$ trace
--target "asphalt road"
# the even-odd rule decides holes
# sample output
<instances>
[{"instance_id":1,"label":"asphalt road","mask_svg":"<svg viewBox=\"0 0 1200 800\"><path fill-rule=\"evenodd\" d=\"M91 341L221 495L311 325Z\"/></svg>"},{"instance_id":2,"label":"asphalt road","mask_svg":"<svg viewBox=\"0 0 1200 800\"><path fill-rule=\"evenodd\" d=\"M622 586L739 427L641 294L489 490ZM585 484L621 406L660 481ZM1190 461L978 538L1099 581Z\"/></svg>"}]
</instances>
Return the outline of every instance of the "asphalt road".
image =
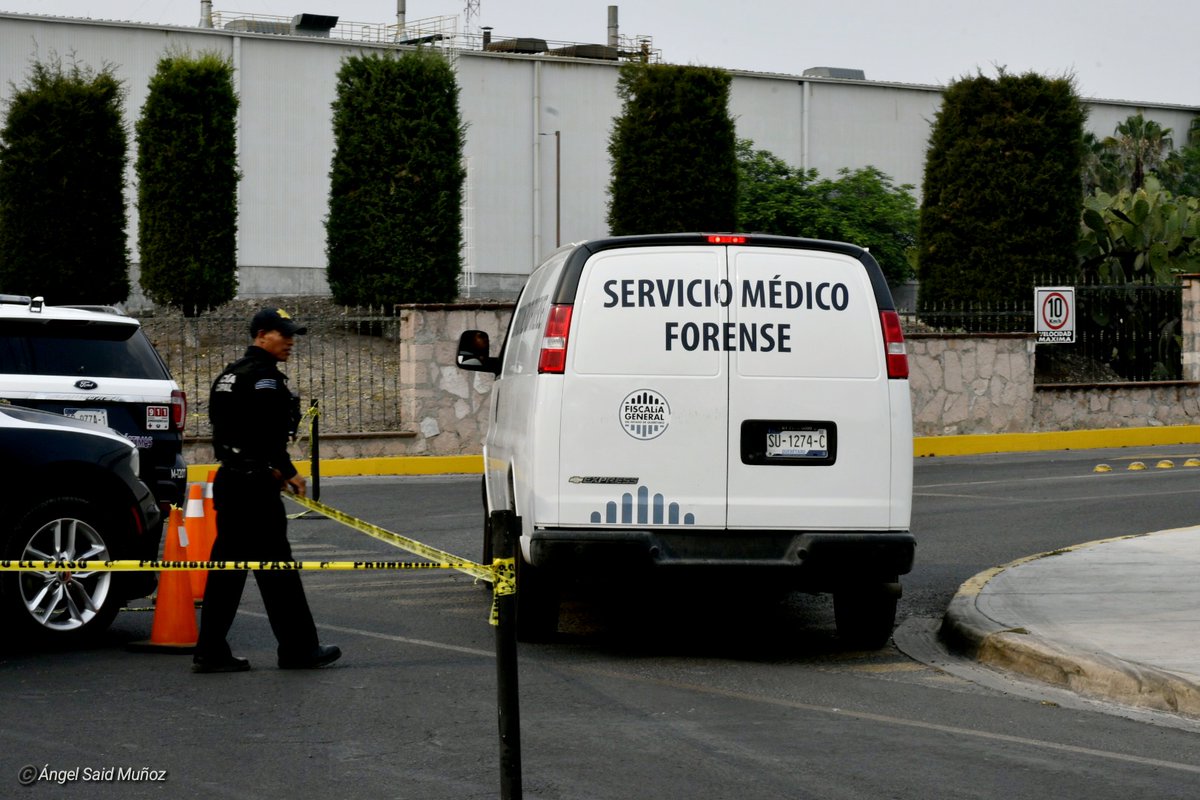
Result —
<instances>
[{"instance_id":1,"label":"asphalt road","mask_svg":"<svg viewBox=\"0 0 1200 800\"><path fill-rule=\"evenodd\" d=\"M1147 450L923 459L917 463L914 527L920 541L916 569L906 580L896 645L871 653L845 651L837 642L829 600L801 595L771 596L719 585L651 594L620 583L571 594L556 642L520 647L524 795L531 798L1089 798L1194 798L1200 786L1200 725L1160 715L1123 716L1115 709L1013 681L939 654L931 632L958 584L984 568L1077 542L1196 523L1200 469L1153 469L1155 461L1172 454L1181 465L1186 447ZM308 674L275 670L272 637L255 587L249 586L231 642L256 668L240 675L192 676L186 657L127 653L122 644L149 634L150 614L127 611L100 647L72 652L7 651L0 660L0 796L272 798L478 798L499 796L494 644L487 590L457 572L309 573L305 584L324 640L342 645L346 655L334 667ZM336 479L323 481L322 501L381 526L468 557L479 557L478 477ZM394 548L327 520L303 519L291 524L297 558L317 560L403 557ZM49 780L23 788L17 774L26 767L80 773L64 788ZM166 771L162 781L81 780L122 768ZM1133 456L1152 466L1138 473L1124 469ZM1114 465L1110 474L1091 471L1102 462Z\"/></svg>"}]
</instances>

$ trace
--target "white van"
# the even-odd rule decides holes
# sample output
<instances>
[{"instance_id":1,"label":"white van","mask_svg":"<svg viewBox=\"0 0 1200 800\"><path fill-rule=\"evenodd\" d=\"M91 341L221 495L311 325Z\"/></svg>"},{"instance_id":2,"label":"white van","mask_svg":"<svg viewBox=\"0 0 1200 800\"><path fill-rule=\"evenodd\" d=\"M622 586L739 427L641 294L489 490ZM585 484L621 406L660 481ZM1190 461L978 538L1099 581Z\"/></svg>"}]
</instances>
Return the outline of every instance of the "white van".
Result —
<instances>
[{"instance_id":1,"label":"white van","mask_svg":"<svg viewBox=\"0 0 1200 800\"><path fill-rule=\"evenodd\" d=\"M867 250L843 243L757 235L672 234L603 239L562 248L532 273L519 299L500 355L492 356L485 332L466 331L459 342L459 367L496 374L484 450L486 510L511 510L521 518L517 624L520 637L533 640L554 632L558 616L557 584L585 570L708 569L761 581L779 577L798 589L833 593L838 636L859 646L882 646L892 634L900 576L911 570L916 543L910 532L913 451L907 357L899 320L881 270ZM485 532L485 555L490 558L490 533Z\"/></svg>"}]
</instances>

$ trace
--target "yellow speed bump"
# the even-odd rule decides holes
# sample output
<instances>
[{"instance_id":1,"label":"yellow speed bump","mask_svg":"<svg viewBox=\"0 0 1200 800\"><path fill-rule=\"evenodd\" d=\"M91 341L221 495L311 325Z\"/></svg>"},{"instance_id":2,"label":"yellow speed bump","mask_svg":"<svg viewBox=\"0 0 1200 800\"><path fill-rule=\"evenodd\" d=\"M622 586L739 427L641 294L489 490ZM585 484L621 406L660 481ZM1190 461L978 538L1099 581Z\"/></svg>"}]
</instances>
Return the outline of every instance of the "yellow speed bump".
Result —
<instances>
[{"instance_id":1,"label":"yellow speed bump","mask_svg":"<svg viewBox=\"0 0 1200 800\"><path fill-rule=\"evenodd\" d=\"M1107 464L1099 464L1094 468L1093 473L1107 473L1112 472L1112 467Z\"/></svg>"},{"instance_id":2,"label":"yellow speed bump","mask_svg":"<svg viewBox=\"0 0 1200 800\"><path fill-rule=\"evenodd\" d=\"M1168 459L1164 459L1157 462L1156 467L1158 469L1169 469L1174 467L1175 465L1173 461Z\"/></svg>"},{"instance_id":3,"label":"yellow speed bump","mask_svg":"<svg viewBox=\"0 0 1200 800\"><path fill-rule=\"evenodd\" d=\"M1147 468L1144 462L1138 461L1134 461L1128 465L1127 469L1131 471L1137 471L1144 470Z\"/></svg>"},{"instance_id":4,"label":"yellow speed bump","mask_svg":"<svg viewBox=\"0 0 1200 800\"><path fill-rule=\"evenodd\" d=\"M1184 463L1184 467L1200 467L1200 459L1196 458L1188 458Z\"/></svg>"}]
</instances>

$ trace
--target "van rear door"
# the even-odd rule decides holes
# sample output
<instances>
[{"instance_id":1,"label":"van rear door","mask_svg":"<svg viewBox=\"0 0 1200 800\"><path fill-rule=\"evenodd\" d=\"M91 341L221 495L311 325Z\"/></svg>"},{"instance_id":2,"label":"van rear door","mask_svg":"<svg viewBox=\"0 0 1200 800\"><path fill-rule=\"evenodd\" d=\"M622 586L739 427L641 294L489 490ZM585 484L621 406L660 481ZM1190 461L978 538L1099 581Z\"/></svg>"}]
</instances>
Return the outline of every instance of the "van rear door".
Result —
<instances>
[{"instance_id":1,"label":"van rear door","mask_svg":"<svg viewBox=\"0 0 1200 800\"><path fill-rule=\"evenodd\" d=\"M573 527L690 525L723 529L726 524L726 466L729 460L727 424L729 354L705 345L728 319L730 286L726 273L726 255L724 246L654 245L602 250L590 256L583 268L575 298L562 401L559 524Z\"/></svg>"},{"instance_id":2,"label":"van rear door","mask_svg":"<svg viewBox=\"0 0 1200 800\"><path fill-rule=\"evenodd\" d=\"M890 380L880 313L882 278L868 256L856 248L816 242L799 247L775 238L770 245L698 243L598 242L578 273L565 373L562 377L557 519L539 519L536 524L576 527L692 525L709 529L848 531L908 529L911 500L911 423L907 380Z\"/></svg>"},{"instance_id":3,"label":"van rear door","mask_svg":"<svg viewBox=\"0 0 1200 800\"><path fill-rule=\"evenodd\" d=\"M729 309L741 342L730 354L728 470L728 526L747 529L854 530L887 529L891 523L894 422L879 310L867 271L859 260L843 253L817 250L730 246L728 253L730 280L741 296ZM763 346L763 336L773 334L774 346Z\"/></svg>"}]
</instances>

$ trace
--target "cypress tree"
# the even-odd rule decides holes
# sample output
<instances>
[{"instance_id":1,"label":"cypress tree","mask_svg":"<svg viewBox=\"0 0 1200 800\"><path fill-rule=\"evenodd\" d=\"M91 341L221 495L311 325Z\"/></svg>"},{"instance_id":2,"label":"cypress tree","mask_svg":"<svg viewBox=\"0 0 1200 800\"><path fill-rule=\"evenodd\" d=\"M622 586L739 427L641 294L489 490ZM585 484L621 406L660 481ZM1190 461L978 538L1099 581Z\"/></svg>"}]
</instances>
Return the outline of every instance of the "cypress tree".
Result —
<instances>
[{"instance_id":1,"label":"cypress tree","mask_svg":"<svg viewBox=\"0 0 1200 800\"><path fill-rule=\"evenodd\" d=\"M33 63L27 83L12 95L0 137L0 285L4 292L43 296L50 304L105 304L123 302L129 293L124 172L127 161L127 137L122 112L123 87L109 66L97 72L75 64L66 70L59 61Z\"/></svg>"},{"instance_id":2,"label":"cypress tree","mask_svg":"<svg viewBox=\"0 0 1200 800\"><path fill-rule=\"evenodd\" d=\"M979 76L958 80L947 88L933 126L926 160L918 239L918 272L921 304L988 302L1028 303L1036 279L1074 274L1082 208L1080 185L1083 160L1083 128L1086 112L1069 78L1051 79L1032 73L1016 76L1000 72L997 78Z\"/></svg>"},{"instance_id":3,"label":"cypress tree","mask_svg":"<svg viewBox=\"0 0 1200 800\"><path fill-rule=\"evenodd\" d=\"M333 104L335 151L331 172L329 214L326 224L329 285L337 302L353 305L383 304L387 309L400 302L447 302L456 298L462 263L462 201L465 173L461 160L465 136L459 110L459 89L451 66L437 53L419 50L399 56L391 54L347 58L338 73L337 96Z\"/></svg>"},{"instance_id":4,"label":"cypress tree","mask_svg":"<svg viewBox=\"0 0 1200 800\"><path fill-rule=\"evenodd\" d=\"M236 128L237 98L233 87L233 67L224 57L212 53L195 56L180 54L163 56L149 84L149 93L136 127L139 218L138 238L141 261L140 285L151 301L179 308L189 317L233 299L236 288L237 181Z\"/></svg>"},{"instance_id":5,"label":"cypress tree","mask_svg":"<svg viewBox=\"0 0 1200 800\"><path fill-rule=\"evenodd\" d=\"M728 109L731 78L727 72L711 68L631 62L621 68L616 91L623 102L623 113L615 119L608 146L612 164L608 221L612 235L693 231L732 231L737 229L738 177L735 126Z\"/></svg>"}]
</instances>

